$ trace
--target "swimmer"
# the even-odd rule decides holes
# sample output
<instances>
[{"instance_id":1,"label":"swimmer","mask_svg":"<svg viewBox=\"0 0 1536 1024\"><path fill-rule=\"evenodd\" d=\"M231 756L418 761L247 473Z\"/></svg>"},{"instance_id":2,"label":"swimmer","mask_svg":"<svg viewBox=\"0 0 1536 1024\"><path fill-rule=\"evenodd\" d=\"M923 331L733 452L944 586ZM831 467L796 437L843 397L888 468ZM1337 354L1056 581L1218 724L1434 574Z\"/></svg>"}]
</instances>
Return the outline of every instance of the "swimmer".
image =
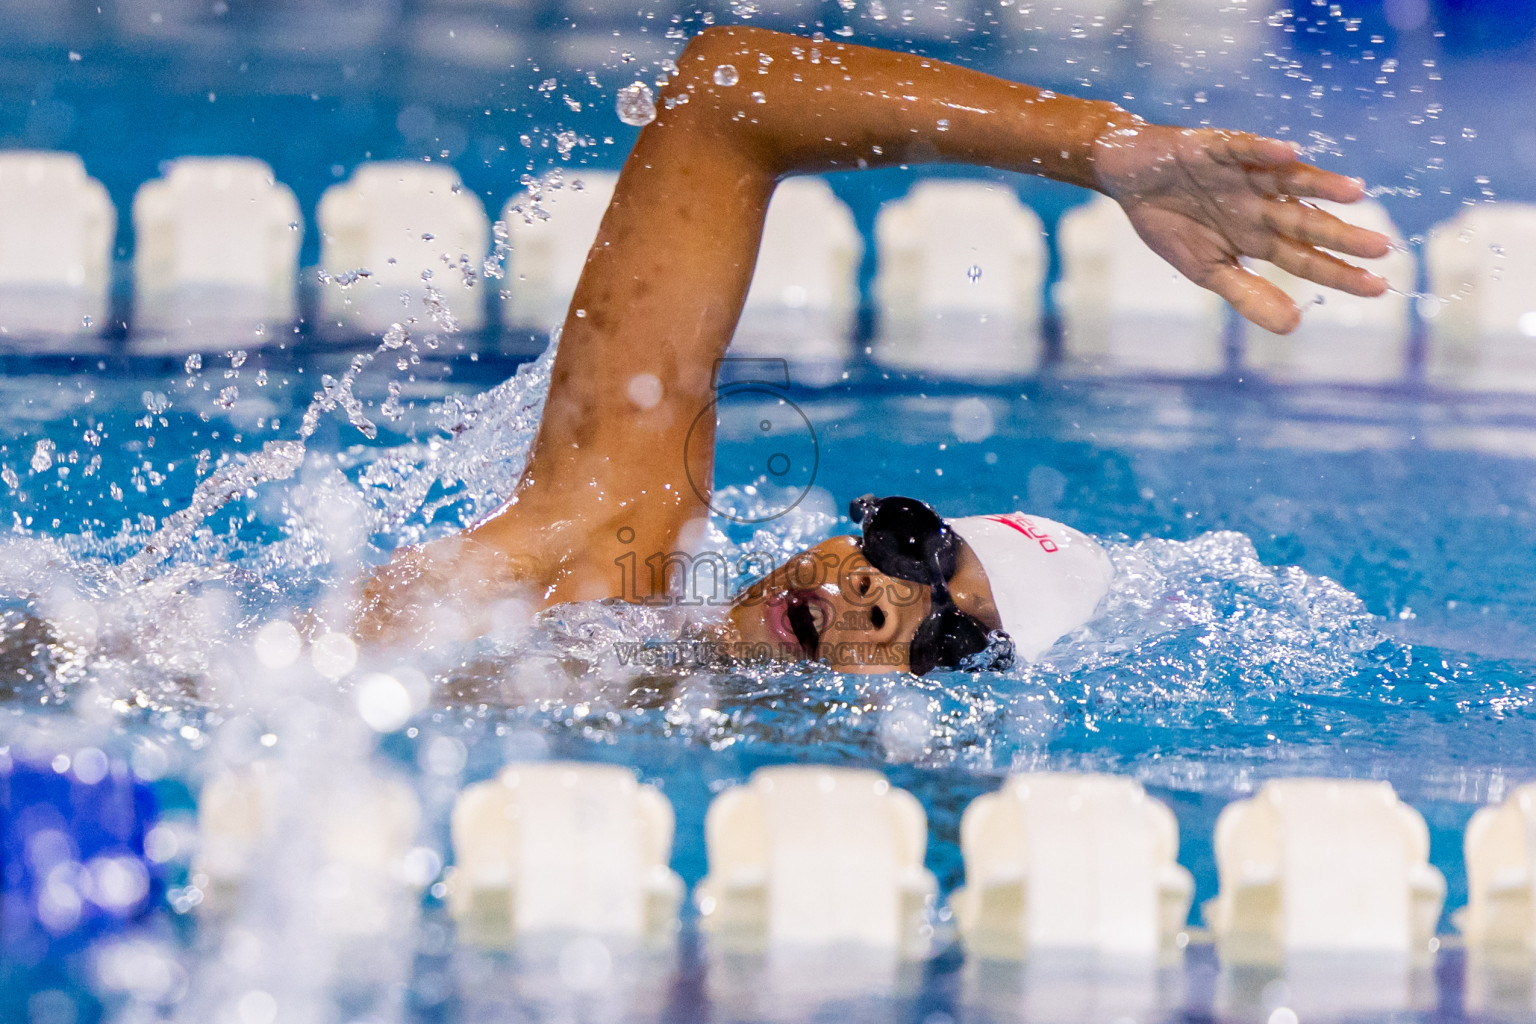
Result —
<instances>
[{"instance_id":1,"label":"swimmer","mask_svg":"<svg viewBox=\"0 0 1536 1024\"><path fill-rule=\"evenodd\" d=\"M715 400L715 368L732 337L750 283L769 201L777 182L789 175L933 162L965 163L1041 175L1102 192L1119 202L1144 242L1189 279L1216 292L1257 325L1283 334L1297 325L1300 311L1281 290L1242 266L1242 258L1266 260L1301 278L1364 297L1382 294L1387 281L1333 254L1372 259L1388 253L1387 237L1340 220L1305 201L1353 202L1364 196L1362 182L1307 165L1294 144L1244 133L1152 125L1112 103L1066 97L923 57L739 27L715 27L692 39L627 160L565 318L541 427L516 494L499 511L460 535L398 553L366 586L358 633L378 645L404 644L449 618L475 632L492 630L498 600L528 594L539 604L652 597L657 581L625 579L619 567L627 555L695 550L710 510L690 482L712 480L713 423L703 444L684 444L699 412ZM849 510L863 536L830 538L772 572L740 596L723 627L723 640L855 672L998 666L1035 655L1091 617L1113 574L1107 556L1089 538L1061 524L1012 512L947 521L916 499L867 496ZM451 618L433 614L445 601L457 606Z\"/></svg>"}]
</instances>

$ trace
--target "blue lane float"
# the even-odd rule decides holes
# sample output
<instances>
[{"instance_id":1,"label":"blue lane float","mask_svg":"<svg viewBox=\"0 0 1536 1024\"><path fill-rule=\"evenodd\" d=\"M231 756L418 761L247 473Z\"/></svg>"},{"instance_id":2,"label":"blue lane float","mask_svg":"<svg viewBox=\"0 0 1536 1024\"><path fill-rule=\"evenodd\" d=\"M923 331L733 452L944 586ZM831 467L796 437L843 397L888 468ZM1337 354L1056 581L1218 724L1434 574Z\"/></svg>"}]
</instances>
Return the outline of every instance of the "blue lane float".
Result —
<instances>
[{"instance_id":1,"label":"blue lane float","mask_svg":"<svg viewBox=\"0 0 1536 1024\"><path fill-rule=\"evenodd\" d=\"M50 761L34 761L0 750L0 959L10 971L38 965L56 956L67 955L143 920L162 899L165 881L159 868L145 853L145 838L158 817L158 801L149 787L134 778L127 765L92 747L69 754L59 754Z\"/></svg>"}]
</instances>

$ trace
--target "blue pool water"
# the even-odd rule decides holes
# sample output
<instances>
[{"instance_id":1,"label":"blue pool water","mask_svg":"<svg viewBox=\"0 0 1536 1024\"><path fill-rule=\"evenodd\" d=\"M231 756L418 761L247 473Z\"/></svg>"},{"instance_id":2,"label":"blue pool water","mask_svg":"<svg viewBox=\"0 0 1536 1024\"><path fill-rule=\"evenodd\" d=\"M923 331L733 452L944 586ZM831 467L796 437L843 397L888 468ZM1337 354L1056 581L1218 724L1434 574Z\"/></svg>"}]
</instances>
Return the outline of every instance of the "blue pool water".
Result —
<instances>
[{"instance_id":1,"label":"blue pool water","mask_svg":"<svg viewBox=\"0 0 1536 1024\"><path fill-rule=\"evenodd\" d=\"M710 798L761 765L810 760L875 768L919 797L929 816L928 864L946 892L960 882L959 815L1012 769L1085 768L1134 776L1174 809L1198 907L1217 887L1210 837L1219 810L1273 776L1386 778L1430 823L1431 860L1448 879L1447 912L1466 902L1460 836L1472 812L1536 776L1531 703L1536 694L1536 401L1425 391L1421 321L1409 376L1391 389L1283 388L1230 376L1203 382L1039 378L983 384L930 382L857 362L831 387L803 375L723 401L719 507L761 524L716 519L723 550L782 555L844 528L846 500L867 491L915 494L951 515L1025 508L1105 538L1122 575L1103 616L1040 663L993 676L843 677L818 669L673 674L622 663L620 645L674 639L681 626L668 612L593 606L561 610L522 630L422 656L436 698L401 730L360 734L351 696L304 661L280 673L253 660L254 637L268 620L344 628L348 587L396 546L449 531L508 495L538 412L537 376L493 390L537 350L500 334L377 353L373 339L323 347L302 330L289 346L158 360L129 354L133 192L179 155L252 155L266 160L311 215L322 191L370 158L448 161L494 216L523 176L576 166L617 168L635 133L612 115L615 88L660 74L687 34L713 17L900 47L1068 92L1116 100L1163 121L1235 125L1302 141L1320 164L1366 177L1410 240L1470 202L1536 198L1536 133L1520 113L1536 101L1530 4L1452 0L1296 5L1120 5L1113 19L1068 5L1012 3L643 5L371 3L53 4L0 0L0 146L78 151L119 209L113 311L104 356L43 358L12 337L0 353L0 854L0 1021L274 1024L256 990L275 990L329 1022L621 1019L611 1007L541 1009L536 997L497 1007L485 971L454 943L438 894L367 957L399 968L370 978L320 970L303 847L320 822L302 799L285 820L295 850L262 876L262 897L233 922L203 916L189 862L191 813L203 781L260 759L310 782L389 769L407 777L423 805L424 884L449 856L446 820L454 794L514 759L564 757L626 764L663 789L678 813L673 866L690 886L705 873L703 817ZM945 946L902 1002L824 1008L822 1019L965 1020L956 949ZM720 1021L687 909L679 963L658 970L659 1005L633 1019ZM877 209L909 188L912 171L832 176L868 241ZM1198 940L1188 949L1183 1019L1211 1018L1215 954ZM1446 944L1424 1017L1462 1020L1460 954ZM1050 183L1000 177L1052 225L1084 193ZM756 479L772 453L795 453L789 488ZM319 232L307 217L302 264L316 262Z\"/></svg>"},{"instance_id":2,"label":"blue pool water","mask_svg":"<svg viewBox=\"0 0 1536 1024\"><path fill-rule=\"evenodd\" d=\"M624 763L661 787L678 811L673 866L690 885L704 875L703 814L711 795L763 765L808 760L875 767L920 798L930 817L929 865L946 890L960 881L959 813L1011 769L1080 768L1134 775L1175 809L1198 903L1216 892L1210 837L1219 808L1271 777L1305 774L1387 779L1431 824L1431 860L1449 880L1448 911L1466 901L1459 837L1473 810L1536 776L1532 620L1536 462L1536 405L1509 399L1343 389L1280 389L1234 379L1200 383L1040 379L984 385L937 385L856 365L833 387L790 386L723 405L717 503L745 513L799 505L766 525L716 521L724 550L784 553L849 526L839 509L863 491L916 494L952 515L1024 507L1105 537L1120 573L1104 615L1038 662L1003 674L845 677L820 669L675 674L622 664L620 642L675 639L680 623L666 611L582 605L554 612L526 631L440 652L421 667L439 678L437 699L371 756L414 777L444 857L450 794L514 758L553 756ZM203 356L201 363L130 361L13 365L0 428L0 476L12 522L0 562L7 635L1 744L15 751L94 748L141 773L169 809L186 808L201 779L252 757L256 732L288 750L295 684L314 707L333 706L335 685L308 672L286 682L250 666L252 635L269 618L310 615L343 626L337 593L400 542L443 533L508 492L538 411L540 362L482 398L514 366L492 355L424 353L405 380L390 351L355 375L355 412L311 404L325 373L341 379L358 352L306 349ZM817 473L802 496L755 477L769 447L793 449L813 430ZM150 926L174 950L196 950L192 916L161 904ZM436 981L412 997L427 1020L460 998ZM310 771L349 771L360 755L308 750ZM24 623L50 615L64 643L25 643ZM398 416L381 411L389 380L404 380ZM89 971L54 960L74 992ZM166 865L173 906L187 868ZM774 416L788 427L764 436L759 423ZM184 954L195 992L198 956ZM306 409L315 429L300 447Z\"/></svg>"}]
</instances>

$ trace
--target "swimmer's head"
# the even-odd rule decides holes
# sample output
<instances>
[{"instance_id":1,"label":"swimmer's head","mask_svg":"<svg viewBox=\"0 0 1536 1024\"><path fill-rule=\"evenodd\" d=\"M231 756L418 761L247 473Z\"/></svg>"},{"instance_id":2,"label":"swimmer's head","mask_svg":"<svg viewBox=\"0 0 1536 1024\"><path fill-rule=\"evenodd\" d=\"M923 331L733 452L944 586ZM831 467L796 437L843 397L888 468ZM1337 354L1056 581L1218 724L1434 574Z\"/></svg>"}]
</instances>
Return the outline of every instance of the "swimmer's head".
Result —
<instances>
[{"instance_id":1,"label":"swimmer's head","mask_svg":"<svg viewBox=\"0 0 1536 1024\"><path fill-rule=\"evenodd\" d=\"M864 527L864 537L836 536L796 556L740 595L729 616L731 639L759 656L765 651L784 659L810 658L847 672L928 671L945 668L1004 668L1016 652L1031 660L1062 635L1091 618L1114 572L1101 548L1084 535L1050 520L1016 514L943 521L926 506L911 499L868 497L854 501L849 514Z\"/></svg>"}]
</instances>

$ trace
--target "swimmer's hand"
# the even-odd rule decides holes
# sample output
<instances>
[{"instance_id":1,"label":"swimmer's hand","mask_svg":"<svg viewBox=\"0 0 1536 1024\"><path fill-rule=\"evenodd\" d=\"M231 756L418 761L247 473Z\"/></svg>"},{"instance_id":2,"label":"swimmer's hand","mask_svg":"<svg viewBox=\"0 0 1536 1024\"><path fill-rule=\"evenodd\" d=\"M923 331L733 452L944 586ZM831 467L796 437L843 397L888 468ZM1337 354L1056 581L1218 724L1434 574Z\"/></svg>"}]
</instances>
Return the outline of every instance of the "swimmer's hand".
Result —
<instances>
[{"instance_id":1,"label":"swimmer's hand","mask_svg":"<svg viewBox=\"0 0 1536 1024\"><path fill-rule=\"evenodd\" d=\"M459 534L421 547L402 548L364 583L352 632L362 644L382 648L423 648L465 642L476 637L502 633L506 624L527 618L526 605L516 601L531 571L527 563L507 556Z\"/></svg>"},{"instance_id":2,"label":"swimmer's hand","mask_svg":"<svg viewBox=\"0 0 1536 1024\"><path fill-rule=\"evenodd\" d=\"M1303 163L1294 144L1245 133L1141 124L1108 132L1094 143L1095 172L1101 190L1121 204L1135 229L1148 246L1194 282L1223 296L1242 316L1272 332L1287 333L1298 325L1301 311L1281 289L1240 265L1242 256L1266 260L1299 277L1355 295L1377 297L1389 287L1387 281L1333 254L1373 259L1387 254L1390 240L1382 234L1352 225L1304 201L1315 198L1350 204L1364 196L1362 182Z\"/></svg>"},{"instance_id":3,"label":"swimmer's hand","mask_svg":"<svg viewBox=\"0 0 1536 1024\"><path fill-rule=\"evenodd\" d=\"M428 612L432 601L449 591L454 560L420 548L406 548L395 553L391 561L376 571L364 585L353 631L358 640L370 645L410 647L419 646L431 632L431 618Z\"/></svg>"}]
</instances>

